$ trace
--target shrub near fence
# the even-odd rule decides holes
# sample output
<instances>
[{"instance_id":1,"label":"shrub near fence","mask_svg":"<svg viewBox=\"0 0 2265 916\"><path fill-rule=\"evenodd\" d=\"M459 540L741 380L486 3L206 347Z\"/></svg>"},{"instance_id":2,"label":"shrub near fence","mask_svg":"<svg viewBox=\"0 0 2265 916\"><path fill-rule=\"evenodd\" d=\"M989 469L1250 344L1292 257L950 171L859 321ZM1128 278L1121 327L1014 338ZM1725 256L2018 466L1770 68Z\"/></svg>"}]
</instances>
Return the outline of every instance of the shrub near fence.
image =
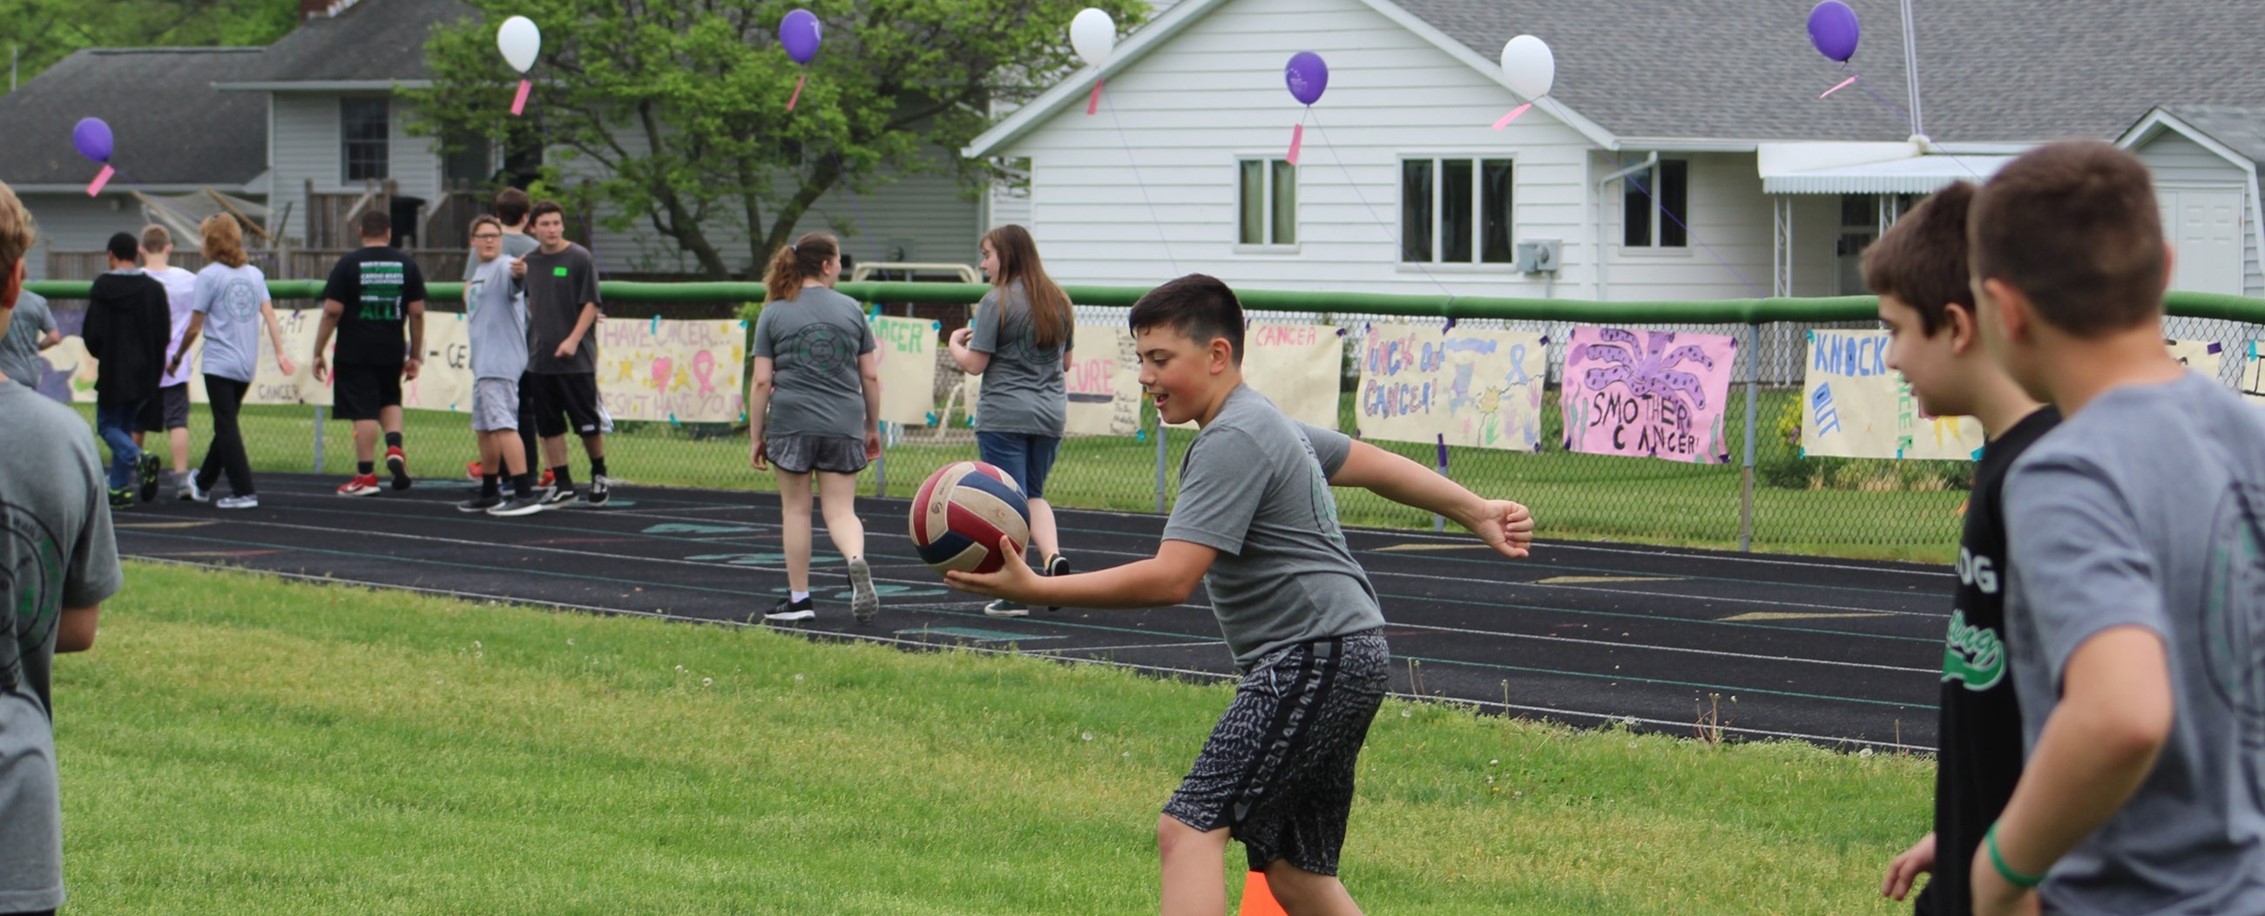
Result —
<instances>
[{"instance_id":1,"label":"shrub near fence","mask_svg":"<svg viewBox=\"0 0 2265 916\"><path fill-rule=\"evenodd\" d=\"M1476 491L1527 502L1549 537L1937 561L1949 558L1961 523L1971 462L1812 457L1800 449L1807 330L1876 327L1869 297L1637 303L1420 297L1247 290L1240 293L1254 321L1320 321L1346 329L1348 351L1356 353L1370 324L1455 320L1463 325L1533 331L1549 339L1551 381L1543 395L1539 452L1400 442L1375 443L1433 467L1444 453L1448 475ZM1559 402L1563 343L1578 324L1732 335L1740 340L1724 419L1730 462L1706 465L1566 452ZM1144 404L1136 434L1067 439L1048 489L1051 500L1062 506L1152 512L1168 508L1192 429L1160 429ZM608 445L612 473L632 484L768 491L772 479L749 468L743 423L622 422ZM247 406L243 425L255 469L346 474L352 463L348 424L320 422L315 407ZM2251 341L2265 335L2265 301L2175 293L2165 331L2170 339L2219 345L2219 378L2230 387L2256 390L2259 364ZM936 465L976 455L963 405L927 425L889 425L884 459L864 472L865 492L900 496ZM709 317L736 317L762 294L752 283L607 283L603 289L612 316L638 316L641 302L714 303ZM474 451L463 414L410 410L407 437L420 476L456 479ZM843 283L842 291L869 303L966 304L982 296L979 284ZM1437 520L1361 491L1339 494L1345 521L1352 525L1432 528ZM1143 289L1070 287L1083 323L1117 323ZM1355 377L1343 372L1337 428L1357 430ZM84 298L84 283L33 285L53 299ZM314 295L302 280L272 283L279 302ZM953 388L957 370L943 360L936 392ZM458 296L456 284L433 284L436 303ZM192 422L193 449L201 454L204 424Z\"/></svg>"}]
</instances>

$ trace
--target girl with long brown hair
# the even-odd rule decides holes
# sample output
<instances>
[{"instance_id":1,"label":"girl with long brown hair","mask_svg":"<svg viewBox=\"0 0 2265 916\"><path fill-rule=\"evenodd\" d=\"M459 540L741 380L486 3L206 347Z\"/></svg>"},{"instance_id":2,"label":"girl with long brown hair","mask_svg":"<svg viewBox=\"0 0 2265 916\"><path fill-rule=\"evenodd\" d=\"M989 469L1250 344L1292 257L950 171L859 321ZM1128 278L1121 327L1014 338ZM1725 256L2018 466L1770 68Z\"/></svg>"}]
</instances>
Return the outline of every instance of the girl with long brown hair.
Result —
<instances>
[{"instance_id":1,"label":"girl with long brown hair","mask_svg":"<svg viewBox=\"0 0 2265 916\"><path fill-rule=\"evenodd\" d=\"M993 229L979 243L981 263L993 286L980 302L972 326L954 331L949 346L952 358L966 373L984 376L975 415L978 449L983 461L1001 468L1020 485L1029 503L1032 542L1043 559L1039 569L1045 575L1067 574L1070 564L1060 555L1057 524L1043 493L1065 430L1067 403L1065 373L1070 361L1075 316L1068 297L1046 274L1029 230L1009 223ZM985 605L987 615L1002 617L1026 616L1026 606L1002 599Z\"/></svg>"},{"instance_id":2,"label":"girl with long brown hair","mask_svg":"<svg viewBox=\"0 0 2265 916\"><path fill-rule=\"evenodd\" d=\"M195 276L193 312L178 349L169 357L168 372L178 367L201 335L205 341L201 364L213 433L202 467L181 487L180 499L198 502L210 500L209 492L225 474L233 493L216 501L219 508L253 508L259 505L237 417L257 370L260 326L266 326L279 370L287 377L295 375L295 366L285 352L282 331L261 270L249 263L238 222L229 214L216 214L200 222L201 253L208 262Z\"/></svg>"},{"instance_id":3,"label":"girl with long brown hair","mask_svg":"<svg viewBox=\"0 0 2265 916\"><path fill-rule=\"evenodd\" d=\"M773 621L803 621L816 616L810 590L812 479L816 477L819 503L831 541L847 562L852 588L852 612L859 624L870 621L879 605L864 552L863 528L853 509L857 474L880 453L878 351L859 303L831 289L841 270L839 245L831 235L810 232L774 253L765 276L767 299L753 333L753 362L747 406L753 468L774 471L779 489L790 595L764 616Z\"/></svg>"}]
</instances>

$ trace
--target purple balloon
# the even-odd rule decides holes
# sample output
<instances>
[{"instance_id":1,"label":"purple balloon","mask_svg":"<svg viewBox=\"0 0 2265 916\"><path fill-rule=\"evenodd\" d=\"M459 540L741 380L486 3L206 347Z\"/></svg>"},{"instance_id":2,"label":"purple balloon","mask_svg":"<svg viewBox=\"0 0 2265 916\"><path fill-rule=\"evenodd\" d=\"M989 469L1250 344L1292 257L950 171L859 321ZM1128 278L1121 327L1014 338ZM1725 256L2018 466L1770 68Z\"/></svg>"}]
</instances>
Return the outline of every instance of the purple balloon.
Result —
<instances>
[{"instance_id":1,"label":"purple balloon","mask_svg":"<svg viewBox=\"0 0 2265 916\"><path fill-rule=\"evenodd\" d=\"M1319 100L1325 91L1328 80L1328 69L1321 56L1313 51L1298 52L1288 62L1285 72L1286 83L1291 94L1303 104L1310 106Z\"/></svg>"},{"instance_id":2,"label":"purple balloon","mask_svg":"<svg viewBox=\"0 0 2265 916\"><path fill-rule=\"evenodd\" d=\"M1816 49L1826 57L1837 62L1847 62L1858 48L1859 26L1856 13L1842 0L1823 0L1812 9L1807 22L1808 33Z\"/></svg>"},{"instance_id":3,"label":"purple balloon","mask_svg":"<svg viewBox=\"0 0 2265 916\"><path fill-rule=\"evenodd\" d=\"M782 45L793 60L799 64L808 64L815 56L819 49L822 28L820 20L808 10L797 8L786 14L779 27L779 38Z\"/></svg>"},{"instance_id":4,"label":"purple balloon","mask_svg":"<svg viewBox=\"0 0 2265 916\"><path fill-rule=\"evenodd\" d=\"M78 152L83 156L97 163L107 163L113 152L113 135L110 127L101 118L87 117L77 122L72 133L72 140Z\"/></svg>"}]
</instances>

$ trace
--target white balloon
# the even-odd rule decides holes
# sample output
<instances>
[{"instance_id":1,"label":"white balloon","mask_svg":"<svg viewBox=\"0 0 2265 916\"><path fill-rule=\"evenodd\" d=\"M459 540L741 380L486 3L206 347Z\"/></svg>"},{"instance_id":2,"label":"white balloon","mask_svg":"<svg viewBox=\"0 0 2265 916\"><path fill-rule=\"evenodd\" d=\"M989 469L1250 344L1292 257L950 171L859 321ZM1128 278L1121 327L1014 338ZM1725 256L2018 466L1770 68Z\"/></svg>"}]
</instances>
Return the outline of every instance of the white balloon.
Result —
<instances>
[{"instance_id":1,"label":"white balloon","mask_svg":"<svg viewBox=\"0 0 2265 916\"><path fill-rule=\"evenodd\" d=\"M499 28L497 34L498 47L509 65L523 74L533 66L538 56L541 44L541 37L537 25L526 17L515 15L506 20Z\"/></svg>"},{"instance_id":2,"label":"white balloon","mask_svg":"<svg viewBox=\"0 0 2265 916\"><path fill-rule=\"evenodd\" d=\"M1501 52L1500 62L1511 90L1526 101L1531 102L1547 95L1553 86L1555 66L1553 52L1543 39L1530 35L1519 35L1508 41Z\"/></svg>"},{"instance_id":3,"label":"white balloon","mask_svg":"<svg viewBox=\"0 0 2265 916\"><path fill-rule=\"evenodd\" d=\"M1075 53L1093 67L1100 67L1106 62L1112 51L1116 36L1114 22L1107 13L1095 8L1086 8L1075 16L1070 26L1070 40Z\"/></svg>"}]
</instances>

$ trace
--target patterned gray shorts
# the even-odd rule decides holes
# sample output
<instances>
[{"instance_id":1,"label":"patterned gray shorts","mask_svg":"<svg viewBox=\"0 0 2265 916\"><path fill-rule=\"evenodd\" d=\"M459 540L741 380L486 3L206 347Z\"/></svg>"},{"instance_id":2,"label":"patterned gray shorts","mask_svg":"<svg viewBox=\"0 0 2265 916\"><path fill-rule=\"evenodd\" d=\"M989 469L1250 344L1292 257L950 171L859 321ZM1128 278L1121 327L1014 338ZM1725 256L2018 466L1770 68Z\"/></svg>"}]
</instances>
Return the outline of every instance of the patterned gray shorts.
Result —
<instances>
[{"instance_id":1,"label":"patterned gray shorts","mask_svg":"<svg viewBox=\"0 0 2265 916\"><path fill-rule=\"evenodd\" d=\"M512 379L481 378L475 380L472 402L472 427L477 432L489 432L515 430L519 427L519 383Z\"/></svg>"},{"instance_id":2,"label":"patterned gray shorts","mask_svg":"<svg viewBox=\"0 0 2265 916\"><path fill-rule=\"evenodd\" d=\"M822 435L789 435L765 440L765 452L769 461L780 469L793 474L806 474L813 470L847 474L860 473L868 463L863 438Z\"/></svg>"},{"instance_id":3,"label":"patterned gray shorts","mask_svg":"<svg viewBox=\"0 0 2265 916\"><path fill-rule=\"evenodd\" d=\"M1371 722L1388 687L1389 650L1379 629L1284 647L1262 657L1241 679L1234 698L1163 813L1199 831L1230 827L1232 836L1244 844L1250 869L1259 870L1278 858L1306 872L1335 876L1354 791L1355 764Z\"/></svg>"}]
</instances>

